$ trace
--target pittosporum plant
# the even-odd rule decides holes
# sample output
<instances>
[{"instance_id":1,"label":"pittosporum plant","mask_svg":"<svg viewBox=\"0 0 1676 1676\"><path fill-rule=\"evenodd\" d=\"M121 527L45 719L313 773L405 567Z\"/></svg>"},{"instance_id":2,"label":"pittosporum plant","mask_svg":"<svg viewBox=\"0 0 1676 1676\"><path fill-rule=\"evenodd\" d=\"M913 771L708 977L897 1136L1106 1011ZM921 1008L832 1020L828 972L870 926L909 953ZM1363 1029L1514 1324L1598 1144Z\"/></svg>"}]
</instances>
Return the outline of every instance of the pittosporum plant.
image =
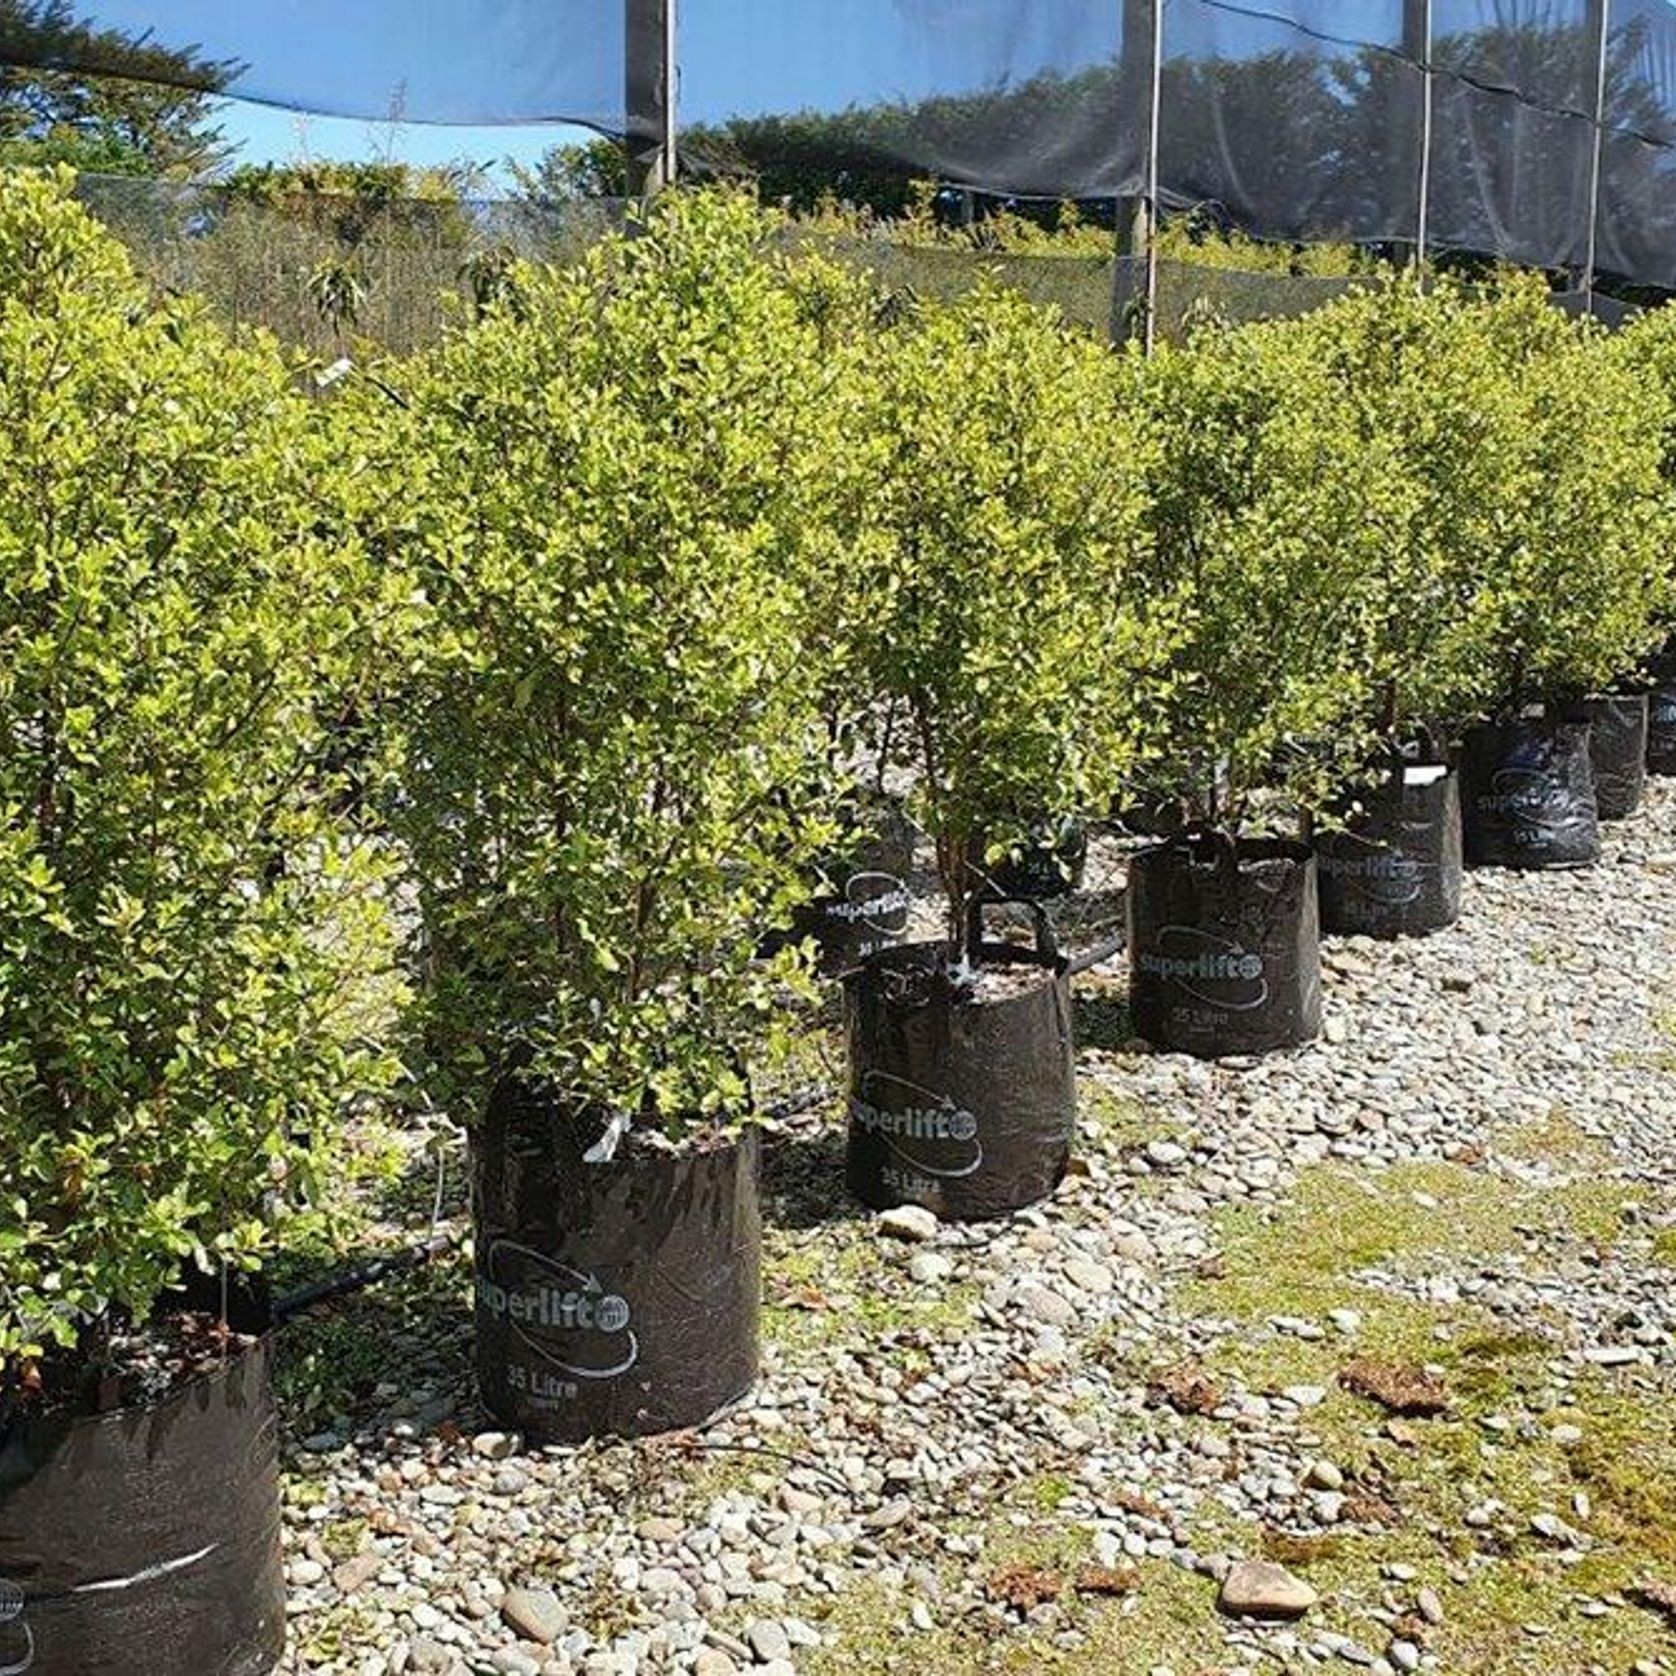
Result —
<instances>
[{"instance_id":1,"label":"pittosporum plant","mask_svg":"<svg viewBox=\"0 0 1676 1676\"><path fill-rule=\"evenodd\" d=\"M783 986L799 972L796 951L759 961L758 943L807 892L807 865L834 834L808 770L826 760L821 647L807 633L806 572L820 536L818 489L835 436L818 331L788 283L772 220L733 194L665 198L627 236L609 238L572 269L519 271L480 321L393 378L405 407L369 392L368 443L406 466L396 557L423 604L410 681L395 721L402 766L394 819L416 882L431 951L425 1034L447 1088L471 1111L504 1079L515 1076L584 1116L679 1139L747 1116L751 1062L783 1030Z\"/></svg>"},{"instance_id":2,"label":"pittosporum plant","mask_svg":"<svg viewBox=\"0 0 1676 1676\"><path fill-rule=\"evenodd\" d=\"M834 847L819 859L818 894L841 891L847 875L912 845L898 799L885 790L888 752L878 750L878 740L890 733L897 719L881 708L869 682L863 649L870 601L857 580L857 555L869 536L847 515L877 491L875 460L862 440L871 421L869 379L883 333L906 300L883 291L868 274L832 261L793 237L797 260L786 267L785 281L816 338L829 434L836 444L824 451L820 473L808 484L810 520L805 568L803 638L822 652L815 665L823 680L821 704L829 746L827 760L810 763L810 793L819 795L821 786L840 784L847 788L833 811L838 830Z\"/></svg>"},{"instance_id":3,"label":"pittosporum plant","mask_svg":"<svg viewBox=\"0 0 1676 1676\"><path fill-rule=\"evenodd\" d=\"M1446 278L1429 278L1423 287L1406 274L1354 291L1284 328L1327 375L1323 421L1341 428L1365 454L1373 472L1362 480L1376 560L1355 579L1363 601L1357 619L1357 689L1367 693L1376 730L1387 743L1421 725L1438 733L1490 702L1480 624L1472 609L1486 555L1502 551L1510 507L1529 495L1530 447L1524 403L1476 291Z\"/></svg>"},{"instance_id":4,"label":"pittosporum plant","mask_svg":"<svg viewBox=\"0 0 1676 1676\"><path fill-rule=\"evenodd\" d=\"M1282 325L1202 330L1186 348L1167 348L1133 371L1159 444L1154 473L1152 588L1179 603L1183 635L1173 658L1174 688L1152 722L1172 774L1170 785L1194 820L1235 827L1250 815L1253 795L1280 780L1292 802L1308 809L1329 800L1343 769L1334 757L1353 759L1364 749L1369 710L1367 673L1358 656L1370 599L1368 578L1387 557L1379 505L1389 491L1383 454L1343 422L1321 364L1302 336Z\"/></svg>"},{"instance_id":5,"label":"pittosporum plant","mask_svg":"<svg viewBox=\"0 0 1676 1676\"><path fill-rule=\"evenodd\" d=\"M1524 431L1523 468L1491 486L1496 537L1472 555L1476 572L1464 630L1465 643L1480 648L1479 684L1494 709L1512 709L1531 699L1563 699L1603 688L1633 673L1661 636L1660 617L1668 606L1672 557L1667 546L1666 490L1661 473L1666 415L1661 388L1622 363L1594 324L1572 321L1553 308L1539 279L1510 280L1483 306L1485 325L1517 394Z\"/></svg>"},{"instance_id":6,"label":"pittosporum plant","mask_svg":"<svg viewBox=\"0 0 1676 1676\"><path fill-rule=\"evenodd\" d=\"M1646 311L1609 342L1608 355L1639 385L1644 397L1656 403L1660 442L1660 469L1666 493L1658 515L1663 528L1656 537L1661 553L1676 555L1676 312L1666 307ZM1667 644L1676 632L1676 571L1663 570L1654 610L1659 638Z\"/></svg>"},{"instance_id":7,"label":"pittosporum plant","mask_svg":"<svg viewBox=\"0 0 1676 1676\"><path fill-rule=\"evenodd\" d=\"M1676 313L1667 308L1656 308L1639 315L1609 340L1609 356L1655 387L1662 409L1661 435L1663 446L1660 462L1667 482L1676 486Z\"/></svg>"},{"instance_id":8,"label":"pittosporum plant","mask_svg":"<svg viewBox=\"0 0 1676 1676\"><path fill-rule=\"evenodd\" d=\"M994 863L1039 823L1105 805L1135 750L1169 641L1168 606L1143 600L1130 574L1145 538L1147 437L1117 398L1119 364L1108 348L1006 290L986 287L952 306L927 306L883 335L871 369L869 413L853 444L866 458L866 484L852 553L859 654L874 703L893 718L890 747L912 776L911 810L934 838L952 951L974 956L980 944L972 911Z\"/></svg>"},{"instance_id":9,"label":"pittosporum plant","mask_svg":"<svg viewBox=\"0 0 1676 1676\"><path fill-rule=\"evenodd\" d=\"M1365 466L1356 480L1373 546L1357 580L1353 635L1341 644L1382 733L1422 723L1441 729L1475 714L1515 707L1527 697L1560 696L1623 674L1646 647L1653 599L1664 588L1656 538L1657 505L1648 444L1660 403L1613 368L1605 340L1570 323L1552 307L1540 282L1508 281L1489 293L1444 279L1402 276L1334 302L1300 321L1271 329L1328 379L1301 382L1297 399L1317 402L1316 424L1338 430Z\"/></svg>"},{"instance_id":10,"label":"pittosporum plant","mask_svg":"<svg viewBox=\"0 0 1676 1676\"><path fill-rule=\"evenodd\" d=\"M378 614L360 558L323 534L318 504L336 469L313 415L270 342L234 343L191 302L151 300L118 247L68 197L68 180L16 172L0 176L0 1123L0 1386L70 1398L88 1381L124 1371L114 1346L144 1333L192 1268L214 1275L259 1264L294 1218L323 1211L344 1110L387 1076L366 984L388 952L372 856L334 816L328 732L360 680L364 632Z\"/></svg>"}]
</instances>

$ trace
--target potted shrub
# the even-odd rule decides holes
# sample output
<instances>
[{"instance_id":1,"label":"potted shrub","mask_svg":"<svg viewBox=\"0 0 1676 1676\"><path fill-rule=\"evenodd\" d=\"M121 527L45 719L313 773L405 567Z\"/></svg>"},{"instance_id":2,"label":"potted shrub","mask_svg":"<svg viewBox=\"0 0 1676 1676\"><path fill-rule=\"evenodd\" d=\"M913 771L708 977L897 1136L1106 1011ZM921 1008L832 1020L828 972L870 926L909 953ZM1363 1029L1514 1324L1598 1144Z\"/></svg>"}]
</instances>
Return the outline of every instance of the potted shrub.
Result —
<instances>
[{"instance_id":1,"label":"potted shrub","mask_svg":"<svg viewBox=\"0 0 1676 1676\"><path fill-rule=\"evenodd\" d=\"M1184 824L1174 837L1135 856L1128 881L1131 1010L1138 1033L1157 1046L1208 1056L1265 1051L1309 1041L1319 1030L1321 1009L1316 872L1309 846L1274 834L1276 819L1323 806L1338 787L1341 764L1362 761L1370 738L1368 684L1359 645L1371 571L1382 559L1381 522L1367 513L1382 492L1382 459L1336 416L1335 392L1304 338L1280 326L1203 333L1184 349L1163 349L1138 375L1161 445L1154 486L1155 588L1177 596L1183 624L1168 697L1153 719L1153 741L1166 761L1203 763L1203 778L1185 791Z\"/></svg>"},{"instance_id":2,"label":"potted shrub","mask_svg":"<svg viewBox=\"0 0 1676 1676\"><path fill-rule=\"evenodd\" d=\"M1461 759L1468 863L1542 867L1584 865L1597 857L1599 804L1590 744L1606 769L1623 760L1639 764L1645 752L1646 700L1607 690L1635 672L1661 636L1658 616L1669 607L1660 439L1663 409L1656 387L1624 366L1593 327L1568 321L1549 305L1539 281L1508 282L1485 315L1523 415L1525 443L1520 471L1508 473L1499 490L1498 541L1479 550L1463 632L1483 650L1487 719L1467 731ZM1608 782L1611 812L1626 813L1639 783L1633 773L1629 785Z\"/></svg>"},{"instance_id":3,"label":"potted shrub","mask_svg":"<svg viewBox=\"0 0 1676 1676\"><path fill-rule=\"evenodd\" d=\"M1471 609L1481 554L1500 548L1509 492L1523 480L1527 443L1523 406L1477 294L1443 277L1421 289L1405 274L1337 300L1290 328L1304 336L1337 392L1335 423L1351 431L1379 462L1381 484L1369 512L1380 523L1381 563L1370 570L1358 629L1363 683L1372 703L1373 759L1345 787L1316 833L1323 931L1385 936L1428 934L1455 923L1461 907L1463 856L1459 779L1449 749L1456 721L1484 705L1487 662Z\"/></svg>"},{"instance_id":4,"label":"potted shrub","mask_svg":"<svg viewBox=\"0 0 1676 1676\"><path fill-rule=\"evenodd\" d=\"M1667 495L1664 511L1668 520L1676 490L1676 316L1665 308L1646 311L1612 340L1611 355L1657 400L1660 416L1660 468ZM1676 592L1666 591L1657 603L1656 613L1661 631L1661 644L1647 669L1650 707L1646 766L1661 777L1676 774ZM1676 530L1667 529L1662 539L1667 547L1676 536Z\"/></svg>"},{"instance_id":5,"label":"potted shrub","mask_svg":"<svg viewBox=\"0 0 1676 1676\"><path fill-rule=\"evenodd\" d=\"M675 1429L697 1423L747 1392L758 1367L760 1227L751 1066L785 1031L784 987L799 978L798 950L758 961L759 942L807 893L807 869L836 833L808 786L827 754L820 659L805 637L805 572L828 441L829 393L815 335L774 254L774 225L741 197L665 198L643 222L565 271L520 270L482 320L400 376L404 408L373 411L366 433L410 469L395 550L423 604L410 685L396 719L400 793L392 813L421 903L434 960L422 1010L437 1084L472 1124L478 1375L486 1407L528 1436L559 1440Z\"/></svg>"},{"instance_id":6,"label":"potted shrub","mask_svg":"<svg viewBox=\"0 0 1676 1676\"><path fill-rule=\"evenodd\" d=\"M329 725L352 695L363 626L377 618L359 561L322 540L317 495L333 483L335 464L271 343L232 344L191 302L152 302L119 248L70 201L68 179L0 174L0 661L6 727L0 757L0 1561L10 1666L50 1676L174 1669L261 1673L284 1644L276 1443L265 1311L252 1275L288 1228L326 1214L340 1112L388 1074L387 1057L365 1040L357 986L383 936L368 850L330 816Z\"/></svg>"},{"instance_id":7,"label":"potted shrub","mask_svg":"<svg viewBox=\"0 0 1676 1676\"><path fill-rule=\"evenodd\" d=\"M873 359L869 417L853 441L865 462L852 565L858 657L876 706L897 714L888 752L910 778L909 812L933 838L946 915L943 940L873 955L845 988L850 1068L849 1186L869 1206L922 1205L949 1219L1000 1216L1048 1195L1067 1169L1076 1111L1068 979L1051 946L1028 950L989 941L981 919L993 869L1038 821L1105 805L1158 680L1162 633L1127 582L1142 531L1145 435L1117 399L1117 362L1106 349L1008 292L986 288L951 306L924 309L886 335Z\"/></svg>"}]
</instances>

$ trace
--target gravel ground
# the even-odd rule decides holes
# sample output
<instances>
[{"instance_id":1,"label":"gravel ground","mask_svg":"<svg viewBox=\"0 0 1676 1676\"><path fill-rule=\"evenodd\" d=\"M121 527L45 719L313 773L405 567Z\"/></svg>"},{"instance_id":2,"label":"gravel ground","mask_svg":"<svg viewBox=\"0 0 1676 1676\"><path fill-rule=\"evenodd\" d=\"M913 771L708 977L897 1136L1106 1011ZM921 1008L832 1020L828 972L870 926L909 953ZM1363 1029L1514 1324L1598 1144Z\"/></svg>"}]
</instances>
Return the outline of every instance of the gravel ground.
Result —
<instances>
[{"instance_id":1,"label":"gravel ground","mask_svg":"<svg viewBox=\"0 0 1676 1676\"><path fill-rule=\"evenodd\" d=\"M1611 1574L1587 1494L1534 1468L1531 1507L1485 1492L1523 1435L1563 1451L1585 1433L1592 1392L1636 1392L1661 1414L1676 1391L1676 1305L1659 1238L1676 1209L1676 1089L1666 1017L1676 941L1676 789L1655 785L1646 812L1610 833L1602 867L1562 876L1472 875L1462 925L1421 944L1329 943L1327 1036L1310 1050L1210 1066L1122 1042L1120 975L1095 973L1086 988L1112 1050L1084 1051L1087 1134L1075 1173L1051 1204L982 1231L871 1217L842 1199L842 1138L830 1108L796 1121L769 1148L768 1365L751 1401L695 1438L534 1452L488 1426L472 1397L463 1270L444 1265L307 1330L288 1370L286 1540L293 1630L286 1672L729 1673L1093 1669L1148 1676L1284 1669L1630 1671L1676 1670L1676 1637ZM1404 1424L1343 1393L1331 1373L1388 1319L1421 1323L1443 1359L1463 1324L1501 1322L1534 1368L1532 1389L1461 1397L1449 1436L1471 1434L1439 1504L1396 1525L1375 1489L1377 1448L1414 1448ZM1374 1240L1338 1294L1306 1287L1271 1311L1238 1254L1309 1233L1307 1181L1338 1193L1323 1249L1354 1254L1383 1226L1433 1218L1393 1255ZM1515 1564L1547 1617L1507 1623L1508 1663L1449 1650L1453 1618ZM1587 1189L1617 1218L1608 1245L1529 1210ZM1303 1616L1277 1625L1216 1612L1221 1584L1302 1595L1258 1605ZM1514 1207L1488 1245L1466 1228L1505 1200ZM1255 1559L1286 1559L1298 1574L1250 1574Z\"/></svg>"}]
</instances>

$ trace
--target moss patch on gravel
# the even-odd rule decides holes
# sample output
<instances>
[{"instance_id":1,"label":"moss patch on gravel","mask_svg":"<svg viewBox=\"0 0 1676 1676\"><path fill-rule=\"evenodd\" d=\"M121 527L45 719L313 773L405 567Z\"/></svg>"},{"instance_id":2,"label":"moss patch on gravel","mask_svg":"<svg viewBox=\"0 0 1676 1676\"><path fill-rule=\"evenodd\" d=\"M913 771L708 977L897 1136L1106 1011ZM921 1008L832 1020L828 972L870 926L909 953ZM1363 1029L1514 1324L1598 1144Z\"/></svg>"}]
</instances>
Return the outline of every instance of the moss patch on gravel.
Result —
<instances>
[{"instance_id":1,"label":"moss patch on gravel","mask_svg":"<svg viewBox=\"0 0 1676 1676\"><path fill-rule=\"evenodd\" d=\"M1326 1401L1299 1418L1306 1449L1343 1470L1348 1494L1390 1519L1387 1529L1330 1529L1306 1538L1209 1527L1194 1534L1199 1546L1216 1538L1289 1564L1324 1596L1310 1625L1340 1630L1382 1653L1371 1609L1389 1610L1450 1669L1496 1676L1573 1676L1629 1670L1638 1659L1676 1657L1676 1636L1664 1619L1624 1598L1645 1579L1676 1582L1676 1381L1655 1369L1573 1369L1569 1384L1555 1377L1564 1344L1563 1323L1535 1318L1512 1325L1468 1301L1440 1305L1391 1293L1358 1279L1359 1271L1470 1273L1475 1262L1526 1254L1536 1271L1541 1248L1610 1250L1640 1235L1623 1208L1633 1200L1620 1183L1586 1179L1540 1189L1462 1166L1422 1164L1370 1176L1328 1167L1306 1173L1283 1210L1236 1209L1220 1219L1222 1278L1191 1281L1180 1300L1186 1309L1228 1322L1233 1331L1209 1363L1220 1376L1268 1393L1308 1384L1327 1389ZM1336 1383L1343 1365L1360 1354L1430 1366L1450 1389L1452 1406L1442 1418L1396 1421ZM1362 1319L1355 1335L1306 1340L1270 1329L1274 1316L1322 1321L1336 1309L1354 1309ZM1539 1515L1554 1515L1586 1535L1579 1558L1531 1525ZM1432 1629L1412 1616L1416 1590L1430 1585L1445 1605L1445 1623ZM1392 1583L1385 1569L1410 1566L1414 1580ZM1585 1603L1605 1599L1603 1616L1586 1616Z\"/></svg>"},{"instance_id":2,"label":"moss patch on gravel","mask_svg":"<svg viewBox=\"0 0 1676 1676\"><path fill-rule=\"evenodd\" d=\"M1214 1586L1163 1561L1140 1565L1140 1586L1133 1595L1112 1599L1069 1592L1051 1607L1047 1624L1007 1628L1001 1618L976 1612L950 1622L934 1610L934 1628L925 1631L911 1623L909 1601L876 1586L848 1591L822 1625L827 1644L799 1667L805 1676L1034 1676L1038 1672L1061 1676L1143 1676L1161 1664L1189 1676L1226 1667L1227 1651L1214 1607ZM1037 1530L1032 1541L1000 1542L982 1561L987 1573L1018 1563L1073 1567L1078 1557L1051 1533Z\"/></svg>"},{"instance_id":3,"label":"moss patch on gravel","mask_svg":"<svg viewBox=\"0 0 1676 1676\"><path fill-rule=\"evenodd\" d=\"M1083 1075L1078 1082L1079 1118L1078 1145L1125 1155L1140 1150L1150 1141L1160 1139L1181 1141L1188 1126L1169 1113L1146 1107L1096 1076Z\"/></svg>"},{"instance_id":4,"label":"moss patch on gravel","mask_svg":"<svg viewBox=\"0 0 1676 1676\"><path fill-rule=\"evenodd\" d=\"M1553 1377L1564 1323L1534 1319L1511 1326L1471 1300L1441 1305L1380 1289L1359 1277L1369 1269L1419 1276L1546 1249L1646 1247L1624 1185L1596 1178L1535 1187L1480 1167L1415 1163L1375 1175L1329 1165L1303 1174L1285 1207L1237 1207L1218 1218L1219 1264L1181 1287L1181 1310L1228 1324L1228 1336L1208 1361L1217 1378L1271 1394L1299 1384L1324 1387L1326 1401L1301 1415L1302 1455L1330 1459L1345 1472L1353 1510L1387 1524L1333 1526L1304 1535L1244 1524L1208 1503L1190 1535L1200 1551L1266 1555L1304 1575L1324 1598L1304 1630L1334 1630L1381 1654L1390 1635L1371 1615L1383 1611L1450 1669L1513 1676L1628 1672L1638 1659L1676 1659L1676 1634L1661 1616L1631 1603L1628 1592L1648 1578L1676 1582L1676 1387L1651 1369L1585 1371L1566 1390ZM861 1588L835 1603L809 1676L977 1675L1098 1670L1105 1676L1142 1676L1159 1665L1194 1674L1239 1663L1215 1611L1215 1585L1163 1561L1144 1561L1136 1594L1116 1600L1067 1593L1038 1621L1007 1628L998 1608L949 1617L933 1603L931 1630L910 1621L911 1600ZM1071 1575L1087 1551L1088 1535L1059 1514L1071 1484L1052 1474L1022 1484L983 1526L984 1548L977 1563L988 1577L1010 1564L1039 1565ZM1359 1354L1434 1367L1452 1393L1446 1416L1398 1423L1336 1383L1341 1368ZM1164 1131L1135 1108L1093 1092L1101 1141L1128 1149ZM1562 1113L1520 1135L1517 1156L1588 1162ZM866 1294L889 1254L853 1256L837 1282L822 1251L809 1251L807 1280ZM1358 1332L1307 1340L1269 1328L1274 1316L1323 1321L1337 1308L1358 1312ZM1531 1526L1539 1514L1554 1514L1586 1532L1589 1544L1575 1561ZM1445 1608L1442 1626L1427 1626L1414 1611L1420 1588L1434 1588ZM909 1301L900 1326L949 1330ZM1220 1432L1239 1448L1239 1431L1202 1418L1192 1426ZM1468 1512L1500 1504L1482 1527L1467 1524ZM1591 1598L1612 1603L1600 1618L1582 1612ZM1574 1509L1578 1491L1590 1501L1586 1519ZM1392 1565L1414 1574L1394 1582Z\"/></svg>"}]
</instances>

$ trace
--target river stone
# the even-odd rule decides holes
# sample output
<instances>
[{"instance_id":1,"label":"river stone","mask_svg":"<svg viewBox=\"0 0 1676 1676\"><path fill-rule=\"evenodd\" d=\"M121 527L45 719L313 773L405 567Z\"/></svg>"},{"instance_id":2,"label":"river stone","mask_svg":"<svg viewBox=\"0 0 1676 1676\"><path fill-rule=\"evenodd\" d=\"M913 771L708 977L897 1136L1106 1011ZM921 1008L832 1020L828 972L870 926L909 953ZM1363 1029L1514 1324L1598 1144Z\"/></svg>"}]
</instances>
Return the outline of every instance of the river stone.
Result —
<instances>
[{"instance_id":1,"label":"river stone","mask_svg":"<svg viewBox=\"0 0 1676 1676\"><path fill-rule=\"evenodd\" d=\"M1306 1483L1310 1488L1327 1492L1339 1492L1344 1489L1345 1476L1338 1464L1322 1458L1311 1465L1306 1476Z\"/></svg>"},{"instance_id":2,"label":"river stone","mask_svg":"<svg viewBox=\"0 0 1676 1676\"><path fill-rule=\"evenodd\" d=\"M1245 1560L1231 1566L1223 1583L1218 1601L1218 1608L1228 1615L1287 1620L1301 1617L1317 1604L1319 1598L1315 1590L1280 1566L1270 1562Z\"/></svg>"},{"instance_id":3,"label":"river stone","mask_svg":"<svg viewBox=\"0 0 1676 1676\"><path fill-rule=\"evenodd\" d=\"M746 1639L757 1659L764 1664L770 1664L777 1660L789 1660L791 1655L790 1641L781 1625L773 1620L759 1620L749 1626L746 1632Z\"/></svg>"},{"instance_id":4,"label":"river stone","mask_svg":"<svg viewBox=\"0 0 1676 1676\"><path fill-rule=\"evenodd\" d=\"M945 1281L952 1275L954 1266L949 1258L936 1251L921 1251L915 1253L909 1263L909 1275L918 1285L933 1285Z\"/></svg>"},{"instance_id":5,"label":"river stone","mask_svg":"<svg viewBox=\"0 0 1676 1676\"><path fill-rule=\"evenodd\" d=\"M883 1234L913 1243L924 1243L936 1238L939 1226L938 1218L931 1210L915 1205L903 1205L882 1212L877 1219L878 1230Z\"/></svg>"},{"instance_id":6,"label":"river stone","mask_svg":"<svg viewBox=\"0 0 1676 1676\"><path fill-rule=\"evenodd\" d=\"M551 1645L568 1627L568 1614L552 1589L519 1587L509 1590L502 1604L501 1613L503 1620L521 1639L542 1645Z\"/></svg>"}]
</instances>

